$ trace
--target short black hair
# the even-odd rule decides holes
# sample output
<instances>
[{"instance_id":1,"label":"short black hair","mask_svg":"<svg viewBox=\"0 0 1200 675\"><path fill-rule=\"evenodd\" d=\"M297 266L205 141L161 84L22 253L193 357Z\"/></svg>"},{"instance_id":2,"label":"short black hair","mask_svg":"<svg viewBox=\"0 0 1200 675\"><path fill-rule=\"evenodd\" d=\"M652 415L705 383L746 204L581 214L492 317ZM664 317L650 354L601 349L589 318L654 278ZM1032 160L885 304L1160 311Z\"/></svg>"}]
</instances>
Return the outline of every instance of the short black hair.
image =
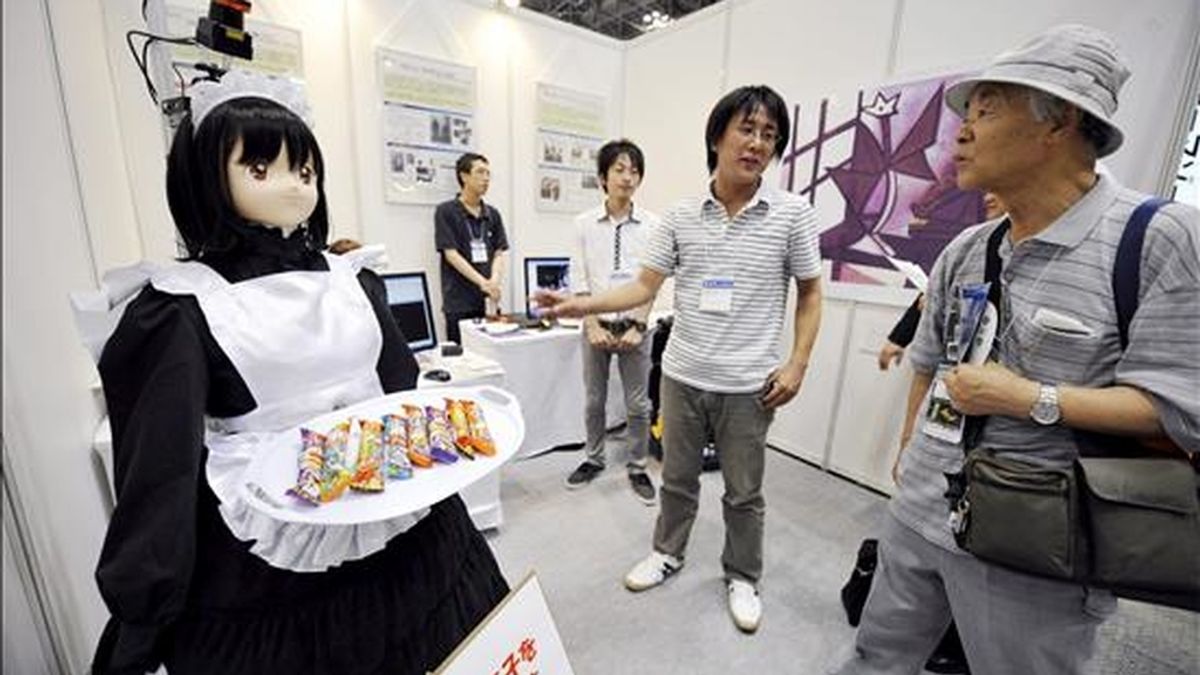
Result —
<instances>
[{"instance_id":1,"label":"short black hair","mask_svg":"<svg viewBox=\"0 0 1200 675\"><path fill-rule=\"evenodd\" d=\"M621 155L626 155L640 176L644 177L645 170L643 153L635 143L623 138L606 142L600 149L597 156L597 170L603 190L607 193L606 179L608 171Z\"/></svg>"},{"instance_id":2,"label":"short black hair","mask_svg":"<svg viewBox=\"0 0 1200 675\"><path fill-rule=\"evenodd\" d=\"M745 117L753 114L760 106L776 125L778 134L775 143L773 154L777 159L781 157L788 143L790 136L790 122L786 104L779 94L766 85L748 85L736 89L722 97L713 108L708 119L705 138L708 168L710 173L716 169L717 162L716 145L735 115Z\"/></svg>"},{"instance_id":3,"label":"short black hair","mask_svg":"<svg viewBox=\"0 0 1200 675\"><path fill-rule=\"evenodd\" d=\"M473 167L474 161L481 161L486 164L489 164L487 158L481 154L469 152L460 156L456 163L456 170L455 175L460 189L464 184L462 178L462 174L469 174Z\"/></svg>"},{"instance_id":4,"label":"short black hair","mask_svg":"<svg viewBox=\"0 0 1200 675\"><path fill-rule=\"evenodd\" d=\"M273 162L286 144L290 169L295 170L311 160L316 174L318 201L304 228L309 245L316 250L324 249L329 228L325 194L323 158L317 141L304 121L282 105L260 97L240 97L218 105L194 128L191 116L186 116L177 128L167 160L167 186L168 205L187 252L186 260L196 259L207 253L226 253L238 248L249 228L258 227L240 216L233 205L227 173L228 160L238 140L242 141L241 163Z\"/></svg>"}]
</instances>

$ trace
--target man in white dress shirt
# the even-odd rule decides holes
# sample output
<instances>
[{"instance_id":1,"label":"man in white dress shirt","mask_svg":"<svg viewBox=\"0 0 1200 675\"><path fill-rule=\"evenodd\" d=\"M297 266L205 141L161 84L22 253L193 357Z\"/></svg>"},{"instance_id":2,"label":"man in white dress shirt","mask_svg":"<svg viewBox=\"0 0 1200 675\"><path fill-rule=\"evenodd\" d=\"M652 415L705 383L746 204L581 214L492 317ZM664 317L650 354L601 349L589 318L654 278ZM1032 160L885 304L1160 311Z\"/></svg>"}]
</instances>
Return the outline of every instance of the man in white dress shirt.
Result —
<instances>
[{"instance_id":1,"label":"man in white dress shirt","mask_svg":"<svg viewBox=\"0 0 1200 675\"><path fill-rule=\"evenodd\" d=\"M648 377L651 366L650 340L645 339L651 300L626 311L587 316L584 320L583 373L586 391L585 421L586 425L585 461L567 477L566 484L570 490L587 486L605 467L606 406L611 358L616 357L626 404L629 447L627 467L631 488L638 499L650 507L656 503L656 490L646 471L651 405L648 394ZM607 142L598 152L597 167L600 183L606 194L604 203L581 214L575 219L576 243L571 262L570 277L574 293L581 295L598 294L633 279L639 270L649 230L660 222L658 217L642 208L634 209L633 197L641 182L644 170L644 157L639 147L628 139Z\"/></svg>"}]
</instances>

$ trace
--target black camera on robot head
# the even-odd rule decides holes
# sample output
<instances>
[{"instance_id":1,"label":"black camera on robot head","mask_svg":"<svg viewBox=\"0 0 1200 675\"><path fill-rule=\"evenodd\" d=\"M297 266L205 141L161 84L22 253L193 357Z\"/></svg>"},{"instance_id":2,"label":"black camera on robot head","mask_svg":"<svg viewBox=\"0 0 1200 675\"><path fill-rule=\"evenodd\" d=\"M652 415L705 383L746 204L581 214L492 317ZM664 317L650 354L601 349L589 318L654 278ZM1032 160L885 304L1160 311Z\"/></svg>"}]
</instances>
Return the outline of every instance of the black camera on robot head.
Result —
<instances>
[{"instance_id":1,"label":"black camera on robot head","mask_svg":"<svg viewBox=\"0 0 1200 675\"><path fill-rule=\"evenodd\" d=\"M253 53L252 36L244 30L244 15L251 10L250 0L212 0L209 5L208 15L199 19L196 30L195 38L198 43L214 51L243 59L250 60Z\"/></svg>"}]
</instances>

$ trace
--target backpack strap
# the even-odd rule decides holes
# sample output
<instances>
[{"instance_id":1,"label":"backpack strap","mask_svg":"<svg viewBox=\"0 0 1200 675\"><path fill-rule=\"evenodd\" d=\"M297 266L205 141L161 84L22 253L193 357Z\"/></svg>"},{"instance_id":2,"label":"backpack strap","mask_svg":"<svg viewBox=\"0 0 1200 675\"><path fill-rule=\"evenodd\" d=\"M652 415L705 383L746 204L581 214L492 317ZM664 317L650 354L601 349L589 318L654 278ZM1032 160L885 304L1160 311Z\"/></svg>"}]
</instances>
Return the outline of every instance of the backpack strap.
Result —
<instances>
[{"instance_id":1,"label":"backpack strap","mask_svg":"<svg viewBox=\"0 0 1200 675\"><path fill-rule=\"evenodd\" d=\"M1122 350L1127 347L1129 339L1129 327L1138 306L1141 258L1145 235L1149 222L1158 210L1170 201L1159 197L1149 197L1134 210L1124 229L1113 266L1112 281L1119 333Z\"/></svg>"}]
</instances>

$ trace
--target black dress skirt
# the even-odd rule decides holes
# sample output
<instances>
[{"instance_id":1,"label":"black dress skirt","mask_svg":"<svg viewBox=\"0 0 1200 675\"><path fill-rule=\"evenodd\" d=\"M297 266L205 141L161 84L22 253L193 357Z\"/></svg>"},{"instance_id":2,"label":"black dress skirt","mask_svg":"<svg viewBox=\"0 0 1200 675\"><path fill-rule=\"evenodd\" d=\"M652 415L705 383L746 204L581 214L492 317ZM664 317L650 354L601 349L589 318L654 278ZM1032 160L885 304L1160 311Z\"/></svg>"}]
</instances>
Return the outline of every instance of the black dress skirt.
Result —
<instances>
[{"instance_id":1,"label":"black dress skirt","mask_svg":"<svg viewBox=\"0 0 1200 675\"><path fill-rule=\"evenodd\" d=\"M112 616L104 629L94 659L92 673L146 673L165 663L170 675L263 673L312 674L424 673L436 667L509 590L488 547L456 495L434 506L428 516L370 556L320 572L299 573L271 567L229 532L218 510L218 501L204 478L204 416L233 417L254 410L255 402L244 382L214 340L195 299L147 289L129 305L99 364L114 437L114 472L117 500L95 577ZM203 260L231 282L284 271L328 269L322 255L305 247L302 237L282 238L274 230L249 235L238 251ZM381 281L366 270L358 277L379 321L384 345L376 368L385 392L409 389L416 384L417 366L388 310Z\"/></svg>"}]
</instances>

